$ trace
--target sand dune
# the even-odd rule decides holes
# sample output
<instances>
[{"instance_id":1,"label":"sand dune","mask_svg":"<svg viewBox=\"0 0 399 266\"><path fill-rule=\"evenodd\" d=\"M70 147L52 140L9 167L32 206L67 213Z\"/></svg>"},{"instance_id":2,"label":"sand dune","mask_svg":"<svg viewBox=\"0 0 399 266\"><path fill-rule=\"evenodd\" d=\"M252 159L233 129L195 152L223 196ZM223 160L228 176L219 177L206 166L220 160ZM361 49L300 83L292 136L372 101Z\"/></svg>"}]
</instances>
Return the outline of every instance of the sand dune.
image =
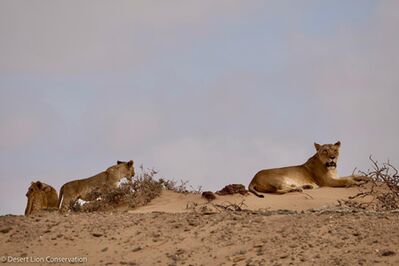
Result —
<instances>
[{"instance_id":1,"label":"sand dune","mask_svg":"<svg viewBox=\"0 0 399 266\"><path fill-rule=\"evenodd\" d=\"M338 199L344 199L358 193L358 188L320 188L302 193L296 192L283 195L266 194L264 198L258 198L251 194L244 196L238 195L218 196L216 200L210 203L196 194L181 194L170 191L165 191L146 206L133 210L121 208L105 212L59 214L58 212L41 212L31 216L0 216L0 261L7 265L17 261L21 262L25 265L68 265L69 263L54 263L55 260L74 260L81 265L273 265L399 265L399 212L362 212L343 211L328 207L336 205ZM187 206L206 206L214 204L238 204L242 202L246 203L244 207L253 211L192 212ZM285 211L281 212L254 211L266 209L271 210L286 209L304 212Z\"/></svg>"},{"instance_id":2,"label":"sand dune","mask_svg":"<svg viewBox=\"0 0 399 266\"><path fill-rule=\"evenodd\" d=\"M347 188L337 188L324 187L312 190L307 190L303 193L299 192L288 193L283 195L273 194L264 194L266 198L259 198L251 193L245 196L238 194L222 196L217 196L217 199L211 203L224 205L231 204L238 204L242 202L245 204L245 209L256 210L263 209L274 210L285 209L299 211L315 208L319 208L335 206L338 199L345 199L358 193L359 189L355 187ZM163 191L160 197L156 198L147 205L128 212L135 213L164 212L175 213L189 212L191 210L187 207L193 204L206 204L207 200L203 198L198 194L183 194L170 191Z\"/></svg>"}]
</instances>

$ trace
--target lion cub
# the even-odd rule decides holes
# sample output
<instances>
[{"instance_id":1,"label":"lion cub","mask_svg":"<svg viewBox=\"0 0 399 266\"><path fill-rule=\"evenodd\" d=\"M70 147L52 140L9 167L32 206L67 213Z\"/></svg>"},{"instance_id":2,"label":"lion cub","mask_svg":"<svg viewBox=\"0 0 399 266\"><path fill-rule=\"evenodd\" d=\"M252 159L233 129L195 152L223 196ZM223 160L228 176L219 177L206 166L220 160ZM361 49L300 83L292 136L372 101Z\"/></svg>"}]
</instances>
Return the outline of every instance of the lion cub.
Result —
<instances>
[{"instance_id":1,"label":"lion cub","mask_svg":"<svg viewBox=\"0 0 399 266\"><path fill-rule=\"evenodd\" d=\"M295 191L302 191L302 189L310 189L323 186L336 187L346 187L357 183L357 181L365 181L365 177L353 176L342 178L338 178L336 168L339 155L339 149L341 145L340 140L334 144L327 144L321 145L314 143L316 150L316 154L309 159L303 165L263 170L259 171L254 177L249 185L249 191L259 197L265 197L257 192L270 193L278 193L282 194Z\"/></svg>"}]
</instances>

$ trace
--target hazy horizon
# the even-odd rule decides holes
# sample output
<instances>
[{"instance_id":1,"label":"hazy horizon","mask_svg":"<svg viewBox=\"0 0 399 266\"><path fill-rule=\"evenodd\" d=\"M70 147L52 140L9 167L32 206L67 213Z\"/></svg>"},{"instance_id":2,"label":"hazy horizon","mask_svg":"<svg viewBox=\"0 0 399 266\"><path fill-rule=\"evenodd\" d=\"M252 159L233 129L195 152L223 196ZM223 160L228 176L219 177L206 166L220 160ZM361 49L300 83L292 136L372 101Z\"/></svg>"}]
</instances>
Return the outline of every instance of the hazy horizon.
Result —
<instances>
[{"instance_id":1,"label":"hazy horizon","mask_svg":"<svg viewBox=\"0 0 399 266\"><path fill-rule=\"evenodd\" d=\"M3 183L0 189L0 214L23 214L26 203L26 193L31 181L42 181L58 189L69 180L88 177L102 171L119 160L134 160L136 167L155 168L161 177L188 180L193 187L201 186L206 190L217 190L230 183L248 184L255 173L262 169L301 164L315 153L313 142L326 143L342 142L338 171L341 176L351 174L354 168L365 170L370 169L369 155L380 161L390 160L395 165L399 165L398 135L399 130L396 107L399 90L399 26L398 1L208 1L169 1L156 3L147 1L24 1L2 0L0 6L0 176Z\"/></svg>"}]
</instances>

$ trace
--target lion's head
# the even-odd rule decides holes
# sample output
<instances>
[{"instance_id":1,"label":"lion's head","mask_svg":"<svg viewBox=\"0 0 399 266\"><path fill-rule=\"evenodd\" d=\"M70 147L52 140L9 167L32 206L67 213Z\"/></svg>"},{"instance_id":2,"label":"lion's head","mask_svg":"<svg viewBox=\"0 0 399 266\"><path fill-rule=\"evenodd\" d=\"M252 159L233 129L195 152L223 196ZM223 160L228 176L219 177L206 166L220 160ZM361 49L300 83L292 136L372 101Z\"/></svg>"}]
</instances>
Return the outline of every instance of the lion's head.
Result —
<instances>
[{"instance_id":1,"label":"lion's head","mask_svg":"<svg viewBox=\"0 0 399 266\"><path fill-rule=\"evenodd\" d=\"M51 187L45 184L40 182L41 181L36 181L38 182L31 182L31 184L29 188L28 189L28 193L27 191L26 195L28 198L32 196L36 193L45 192L51 192Z\"/></svg>"},{"instance_id":2,"label":"lion's head","mask_svg":"<svg viewBox=\"0 0 399 266\"><path fill-rule=\"evenodd\" d=\"M337 163L339 155L339 149L341 144L340 140L334 144L326 144L322 145L315 143L314 143L317 153L318 156L323 165L324 165L329 169L334 169L337 167Z\"/></svg>"},{"instance_id":3,"label":"lion's head","mask_svg":"<svg viewBox=\"0 0 399 266\"><path fill-rule=\"evenodd\" d=\"M125 177L130 181L131 181L135 174L134 163L131 159L129 162L117 161L117 164L107 169L108 172L113 171L118 171L121 177Z\"/></svg>"}]
</instances>

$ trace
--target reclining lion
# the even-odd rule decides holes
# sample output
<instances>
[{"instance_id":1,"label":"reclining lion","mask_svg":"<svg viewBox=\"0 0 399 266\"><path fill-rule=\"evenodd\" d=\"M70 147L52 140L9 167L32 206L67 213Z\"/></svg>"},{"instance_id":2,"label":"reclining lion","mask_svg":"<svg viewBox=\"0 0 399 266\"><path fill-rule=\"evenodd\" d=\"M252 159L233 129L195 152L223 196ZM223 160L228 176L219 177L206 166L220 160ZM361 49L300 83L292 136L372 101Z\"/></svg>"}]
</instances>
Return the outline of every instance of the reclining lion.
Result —
<instances>
[{"instance_id":1,"label":"reclining lion","mask_svg":"<svg viewBox=\"0 0 399 266\"><path fill-rule=\"evenodd\" d=\"M35 212L40 210L54 208L58 208L58 198L56 190L52 187L44 183L38 181L36 182L32 182L30 186L26 195L28 199L27 204L25 211L25 215L29 215Z\"/></svg>"},{"instance_id":2,"label":"reclining lion","mask_svg":"<svg viewBox=\"0 0 399 266\"><path fill-rule=\"evenodd\" d=\"M366 181L365 177L353 176L342 178L338 178L336 168L339 155L339 149L342 144L338 141L337 143L320 145L315 142L316 154L306 161L303 165L263 170L259 171L254 177L249 185L249 191L259 197L265 197L257 192L270 193L278 193L282 194L295 191L302 191L302 189L310 189L323 186L336 187L345 187L355 184L359 181Z\"/></svg>"},{"instance_id":3,"label":"reclining lion","mask_svg":"<svg viewBox=\"0 0 399 266\"><path fill-rule=\"evenodd\" d=\"M135 174L133 163L133 161L125 162L118 161L116 165L110 167L106 170L94 176L85 179L75 180L67 183L62 186L60 190L58 205L59 210L62 212L68 209L72 203L79 199L90 201L89 196L93 189L103 188L106 189L112 188L116 188L118 181L125 177L131 181L131 179Z\"/></svg>"}]
</instances>

